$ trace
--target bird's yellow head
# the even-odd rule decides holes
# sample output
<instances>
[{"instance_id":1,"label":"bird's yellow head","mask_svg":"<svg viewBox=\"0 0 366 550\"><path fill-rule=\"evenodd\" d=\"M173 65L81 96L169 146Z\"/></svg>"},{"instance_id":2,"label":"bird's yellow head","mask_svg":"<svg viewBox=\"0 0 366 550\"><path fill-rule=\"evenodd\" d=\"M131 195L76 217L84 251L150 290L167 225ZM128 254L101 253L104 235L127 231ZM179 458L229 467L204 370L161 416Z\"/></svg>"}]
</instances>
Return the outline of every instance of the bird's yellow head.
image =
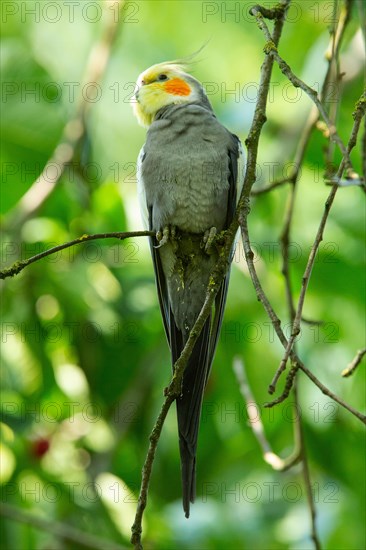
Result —
<instances>
[{"instance_id":1,"label":"bird's yellow head","mask_svg":"<svg viewBox=\"0 0 366 550\"><path fill-rule=\"evenodd\" d=\"M147 127L152 123L157 112L162 108L172 104L190 103L195 101L199 101L204 92L200 83L193 77L184 71L185 66L177 62L166 62L154 65L143 72L138 78L136 85L135 94L133 98L133 109L138 121L142 126Z\"/></svg>"}]
</instances>

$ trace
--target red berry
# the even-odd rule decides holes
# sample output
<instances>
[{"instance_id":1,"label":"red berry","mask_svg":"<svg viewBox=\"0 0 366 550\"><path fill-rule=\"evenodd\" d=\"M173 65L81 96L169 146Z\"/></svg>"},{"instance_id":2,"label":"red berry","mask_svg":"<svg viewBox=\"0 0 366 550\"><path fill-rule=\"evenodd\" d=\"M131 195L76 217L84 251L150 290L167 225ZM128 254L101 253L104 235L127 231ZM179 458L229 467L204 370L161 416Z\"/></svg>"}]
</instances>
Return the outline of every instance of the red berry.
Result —
<instances>
[{"instance_id":1,"label":"red berry","mask_svg":"<svg viewBox=\"0 0 366 550\"><path fill-rule=\"evenodd\" d=\"M49 450L50 444L49 440L44 438L40 438L33 442L32 449L32 454L38 458L40 458Z\"/></svg>"}]
</instances>

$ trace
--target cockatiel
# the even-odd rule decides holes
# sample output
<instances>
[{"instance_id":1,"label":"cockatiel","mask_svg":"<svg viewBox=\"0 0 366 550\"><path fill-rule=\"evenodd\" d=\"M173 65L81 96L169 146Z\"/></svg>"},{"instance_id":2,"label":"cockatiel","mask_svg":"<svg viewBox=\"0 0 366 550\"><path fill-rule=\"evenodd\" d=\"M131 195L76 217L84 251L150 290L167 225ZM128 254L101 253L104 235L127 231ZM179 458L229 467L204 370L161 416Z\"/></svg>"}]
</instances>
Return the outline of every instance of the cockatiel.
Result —
<instances>
[{"instance_id":1,"label":"cockatiel","mask_svg":"<svg viewBox=\"0 0 366 550\"><path fill-rule=\"evenodd\" d=\"M134 112L140 124L148 129L145 143L138 158L138 187L142 217L146 228L157 233L150 241L160 306L173 364L179 357L203 305L210 274L218 259L218 250L214 243L215 235L228 227L232 219L241 190L243 179L242 147L238 137L232 134L217 120L202 85L192 76L185 72L187 66L177 61L158 64L149 68L138 77L133 105ZM216 298L214 310L206 322L184 372L181 395L177 400L177 410L181 463L184 513L188 519L195 493L196 448L203 396L219 335L226 300L229 278L229 269Z\"/></svg>"}]
</instances>

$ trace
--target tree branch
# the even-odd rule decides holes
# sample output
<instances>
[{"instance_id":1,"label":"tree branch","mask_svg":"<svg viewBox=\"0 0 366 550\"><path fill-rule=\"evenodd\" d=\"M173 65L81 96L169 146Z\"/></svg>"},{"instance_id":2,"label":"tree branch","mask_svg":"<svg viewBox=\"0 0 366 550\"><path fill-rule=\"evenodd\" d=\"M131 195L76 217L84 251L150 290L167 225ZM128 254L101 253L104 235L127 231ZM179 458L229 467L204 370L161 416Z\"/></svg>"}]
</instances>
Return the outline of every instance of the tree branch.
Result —
<instances>
[{"instance_id":1,"label":"tree branch","mask_svg":"<svg viewBox=\"0 0 366 550\"><path fill-rule=\"evenodd\" d=\"M140 492L135 519L132 529L131 541L138 550L142 548L141 540L142 528L141 524L144 510L146 506L148 489L155 452L164 422L168 411L172 403L179 394L182 377L190 355L213 305L214 299L220 287L222 281L227 271L228 264L239 223L239 216L242 212L249 213L249 199L250 191L255 179L257 152L260 133L266 119L265 114L268 93L273 64L273 60L269 56L262 63L260 89L252 124L247 141L248 156L243 188L236 212L233 221L225 234L225 241L218 262L211 275L204 304L195 324L191 331L187 342L180 356L174 366L174 374L171 382L165 393L165 399L150 437L150 444L143 468ZM284 23L284 16L290 0L281 0L282 9L274 27L274 41L278 44Z\"/></svg>"},{"instance_id":2,"label":"tree branch","mask_svg":"<svg viewBox=\"0 0 366 550\"><path fill-rule=\"evenodd\" d=\"M241 230L244 250L248 268L257 297L262 304L271 321L278 338L285 349L288 344L288 341L281 327L281 322L269 301L263 289L258 277L254 264L254 254L251 249L247 224L247 220L241 217ZM361 413L345 402L320 382L316 377L303 363L294 351L291 351L290 356L294 364L297 364L299 369L303 371L323 393L332 399L355 416L366 425L366 416ZM280 398L264 406L271 407L284 400Z\"/></svg>"},{"instance_id":3,"label":"tree branch","mask_svg":"<svg viewBox=\"0 0 366 550\"><path fill-rule=\"evenodd\" d=\"M111 238L115 238L122 240L133 237L155 236L155 233L148 231L132 231L130 232L119 232L101 233L89 235L86 234L78 238L63 244L54 247L38 254L28 259L16 262L11 266L0 271L0 279L4 279L16 275L29 265L46 257L57 252L75 245L84 243L93 240Z\"/></svg>"},{"instance_id":4,"label":"tree branch","mask_svg":"<svg viewBox=\"0 0 366 550\"><path fill-rule=\"evenodd\" d=\"M300 458L305 487L309 510L310 510L311 536L316 550L320 550L321 548L320 542L317 530L316 519L316 509L315 505L308 461L302 421L300 416L298 414L295 424L296 431L300 449ZM298 389L298 380L296 380L294 386L294 394L296 406L298 411L299 400Z\"/></svg>"},{"instance_id":5,"label":"tree branch","mask_svg":"<svg viewBox=\"0 0 366 550\"><path fill-rule=\"evenodd\" d=\"M239 388L245 402L250 425L254 435L262 451L264 461L277 471L284 471L289 469L293 466L298 463L300 459L300 448L298 440L295 440L295 447L291 455L283 459L273 452L272 448L266 437L263 424L258 414L258 406L254 398L247 378L243 361L237 357L233 360L233 369L239 384ZM253 414L252 409L253 405L256 412Z\"/></svg>"},{"instance_id":6,"label":"tree branch","mask_svg":"<svg viewBox=\"0 0 366 550\"><path fill-rule=\"evenodd\" d=\"M345 167L350 173L354 173L351 161L346 147L337 132L336 128L329 118L322 104L316 91L311 88L294 74L289 66L278 53L277 46L272 37L260 11L256 8L252 8L252 13L255 17L259 28L260 28L267 40L264 50L267 55L275 59L281 71L296 88L301 88L309 97L313 101L326 124L329 132L330 139L336 143L341 151L345 161Z\"/></svg>"},{"instance_id":7,"label":"tree branch","mask_svg":"<svg viewBox=\"0 0 366 550\"><path fill-rule=\"evenodd\" d=\"M342 371L341 375L344 377L348 377L352 375L362 361L363 358L366 353L366 348L363 349L358 351L356 355L352 361L348 364L347 368Z\"/></svg>"},{"instance_id":8,"label":"tree branch","mask_svg":"<svg viewBox=\"0 0 366 550\"><path fill-rule=\"evenodd\" d=\"M360 420L366 425L366 415L361 413L345 402L321 383L313 373L300 361L299 367L312 381L322 392L325 396L326 395L346 409Z\"/></svg>"},{"instance_id":9,"label":"tree branch","mask_svg":"<svg viewBox=\"0 0 366 550\"><path fill-rule=\"evenodd\" d=\"M316 105L313 105L296 151L293 173L289 176L289 181L293 184L290 191L290 196L286 207L285 220L281 233L280 238L282 257L282 271L285 281L286 296L289 312L289 316L292 326L296 315L294 304L290 274L290 269L289 248L291 236L291 227L293 219L295 204L297 186L300 170L310 138L318 120L319 114ZM320 95L321 100L325 99L326 92L332 79L335 64L337 65L336 78L339 72L339 64L337 61L345 30L350 18L350 2L347 1L341 13L336 29L335 24L336 19L335 14L333 18L334 22L333 26L330 30L331 39L327 50L326 57L328 60L328 68L323 83ZM282 395L286 397L286 392L288 385L293 378L289 376L286 382L285 393ZM270 387L271 390L276 386L276 377ZM301 320L305 321L302 313Z\"/></svg>"},{"instance_id":10,"label":"tree branch","mask_svg":"<svg viewBox=\"0 0 366 550\"><path fill-rule=\"evenodd\" d=\"M338 187L334 185L325 203L325 207L317 233L309 255L308 261L306 266L302 280L302 284L297 308L292 327L292 332L286 347L284 355L269 388L270 393L274 393L277 382L281 374L285 369L289 357L296 338L300 332L300 327L303 308L306 294L312 271L318 250L323 237L324 230L332 204L338 189ZM365 91L357 103L353 114L354 118L354 124L352 130L350 139L347 146L347 156L351 151L356 143L361 122L366 110L366 96ZM340 176L343 171L346 161L343 159L336 175Z\"/></svg>"},{"instance_id":11,"label":"tree branch","mask_svg":"<svg viewBox=\"0 0 366 550\"><path fill-rule=\"evenodd\" d=\"M292 183L296 185L299 175L299 171L302 164L309 140L319 118L319 113L316 105L313 105L304 129L302 128L300 134L300 140L296 152L294 162L294 169L287 177L278 179L264 187L258 189L252 190L251 194L254 196L262 195L288 183ZM351 8L351 2L347 0L344 7L341 12L337 27L331 38L326 55L329 60L327 72L325 76L320 96L321 99L324 98L328 86L332 71L333 59L338 57L340 48L344 35L344 33L350 18ZM266 17L265 13L259 5L255 7L261 12L264 17ZM296 192L293 186L292 192Z\"/></svg>"},{"instance_id":12,"label":"tree branch","mask_svg":"<svg viewBox=\"0 0 366 550\"><path fill-rule=\"evenodd\" d=\"M171 405L181 393L181 385L184 372L195 345L206 321L212 309L213 304L228 266L228 253L222 255L217 265L211 275L204 304L198 317L190 333L184 348L180 356L174 365L173 370L173 376L169 385L165 390L165 399L162 406L149 439L149 446L142 471L142 478L136 513L132 531L131 541L138 550L142 549L141 539L142 529L142 517L147 504L148 491L156 449L166 417Z\"/></svg>"},{"instance_id":13,"label":"tree branch","mask_svg":"<svg viewBox=\"0 0 366 550\"><path fill-rule=\"evenodd\" d=\"M286 184L291 183L292 183L291 178L292 180L291 175L290 177L279 178L279 179L274 181L267 185L260 187L257 189L253 189L251 192L251 196L258 196L264 194L265 194Z\"/></svg>"}]
</instances>

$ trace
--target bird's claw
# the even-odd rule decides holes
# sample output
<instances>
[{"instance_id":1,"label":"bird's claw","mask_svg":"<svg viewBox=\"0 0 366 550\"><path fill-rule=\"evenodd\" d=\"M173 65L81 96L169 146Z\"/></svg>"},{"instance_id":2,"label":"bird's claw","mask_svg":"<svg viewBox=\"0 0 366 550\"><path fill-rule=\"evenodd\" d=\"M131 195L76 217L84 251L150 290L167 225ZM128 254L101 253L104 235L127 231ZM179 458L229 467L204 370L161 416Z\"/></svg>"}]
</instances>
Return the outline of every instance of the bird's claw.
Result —
<instances>
[{"instance_id":1,"label":"bird's claw","mask_svg":"<svg viewBox=\"0 0 366 550\"><path fill-rule=\"evenodd\" d=\"M202 246L207 254L211 254L212 252L212 246L214 243L217 234L217 230L216 227L211 227L210 229L206 230L203 237Z\"/></svg>"},{"instance_id":2,"label":"bird's claw","mask_svg":"<svg viewBox=\"0 0 366 550\"><path fill-rule=\"evenodd\" d=\"M174 240L176 236L176 230L175 226L165 226L161 232L161 230L157 231L156 236L156 238L159 242L159 244L155 246L156 249L160 248L166 244L167 244L169 240Z\"/></svg>"}]
</instances>

